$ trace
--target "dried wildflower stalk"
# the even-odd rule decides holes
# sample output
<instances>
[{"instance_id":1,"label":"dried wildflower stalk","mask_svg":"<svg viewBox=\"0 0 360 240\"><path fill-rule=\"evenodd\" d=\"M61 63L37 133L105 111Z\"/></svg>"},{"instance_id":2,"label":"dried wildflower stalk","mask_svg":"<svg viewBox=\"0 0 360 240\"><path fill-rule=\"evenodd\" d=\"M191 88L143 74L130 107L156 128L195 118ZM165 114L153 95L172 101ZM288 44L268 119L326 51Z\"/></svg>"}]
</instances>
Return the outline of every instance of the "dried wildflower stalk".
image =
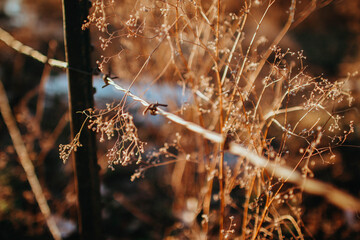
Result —
<instances>
[{"instance_id":1,"label":"dried wildflower stalk","mask_svg":"<svg viewBox=\"0 0 360 240\"><path fill-rule=\"evenodd\" d=\"M313 77L305 72L303 52L292 52L288 49L284 50L277 46L293 21L300 22L304 17L297 18L295 1L291 1L288 20L273 42L262 51L260 47L267 44L266 36L258 36L258 30L262 28L264 18L275 1L269 1L261 8L262 1L246 1L237 13L227 12L220 1L205 3L194 1L164 1L158 4L148 1L124 1L124 5L131 5L132 13L124 12L126 7L116 5L114 1L96 0L93 11L84 27L89 27L93 22L102 34L99 38L102 50L114 51L109 55L105 54L98 63L101 71L105 72L108 65L116 63L122 71L119 77L135 76L131 84L139 80L140 73L155 74L154 82L160 79L172 79L193 94L192 104L197 113L187 119L160 109L155 112L218 144L213 145L205 141L198 141L196 146L184 146L185 140L174 145L180 150L178 155L171 155L167 162L150 162L134 174L134 178L142 175L143 171L152 167L170 164L197 162L199 176L204 176L204 180L191 181L192 187L207 190L194 192L191 199L196 200L194 218L182 219L188 229L186 237L195 237L199 234L208 234L220 224L220 238L233 237L238 233L240 238L283 237L285 230L289 231L288 223L297 231L290 233L300 239L304 238L301 227L301 192L306 191L321 195L341 207L354 210L359 209L359 201L329 185L313 180L312 164L320 158L324 164L328 161L325 155L330 154L330 161L334 156L330 146L342 144L353 130L353 123L344 124L342 115L336 112L337 106L345 106L346 99L350 105L352 97L342 89L345 81L332 82L322 77ZM88 118L90 128L99 133L101 141L115 138L115 143L108 153L110 168L115 164L128 165L134 157L138 164L144 151L143 144L139 139L131 116L123 111L123 104L98 111L90 110L84 111ZM229 209L237 200L230 195L236 188L245 189L244 201L238 215L229 215ZM9 42L9 36L3 33L2 37L8 45L43 62L48 61L32 50ZM257 7L263 10L254 32L247 28L249 21L248 15ZM70 145L61 146L62 159L66 160L71 152L80 146L77 135ZM184 200L184 210L189 196L183 190L182 181L173 182L176 198ZM108 83L147 107L149 103L116 84L110 78ZM210 202L213 198L222 201L220 210L210 215ZM230 153L241 156L235 162L223 155L228 146ZM219 181L221 187L220 192L213 192L213 180ZM176 176L181 179L187 172L176 167ZM197 223L195 216L202 211L203 222ZM141 64L137 65L139 56L150 56ZM288 181L297 185L284 188ZM117 27L117 31L110 31L108 26ZM291 214L281 215L287 208ZM169 154L168 149L164 147L163 154ZM132 66L125 65L132 59ZM246 35L250 35L248 43ZM62 63L54 65L66 66Z\"/></svg>"},{"instance_id":2,"label":"dried wildflower stalk","mask_svg":"<svg viewBox=\"0 0 360 240\"><path fill-rule=\"evenodd\" d=\"M144 143L138 138L137 129L134 124L132 116L123 110L122 103L115 106L107 103L107 108L102 110L97 111L90 109L81 112L87 116L79 133L75 137L71 143L66 145L60 145L59 149L60 157L64 162L68 159L71 152L76 151L78 147L82 147L79 141L80 134L82 129L86 123L88 128L99 134L99 142L109 141L115 138L115 142L112 148L108 150L107 156L109 160L108 163L109 168L114 169L114 165L120 164L125 166L134 161L138 164L141 162L144 151Z\"/></svg>"},{"instance_id":3,"label":"dried wildflower stalk","mask_svg":"<svg viewBox=\"0 0 360 240\"><path fill-rule=\"evenodd\" d=\"M236 231L242 239L255 239L271 235L281 239L289 224L296 230L293 235L303 240L300 215L301 193L305 191L322 195L337 205L346 202L346 208L359 209L359 201L342 192L335 191L332 186L313 180L311 166L319 158L325 164L329 154L333 157L331 147L342 143L353 130L352 123L343 124L342 117L336 110L337 106L345 106L351 103L352 97L342 89L345 81L331 82L322 76L316 77L307 74L302 51L293 52L289 49L283 49L278 45L294 22L302 21L304 17L296 15L296 0L289 2L288 17L284 25L268 44L267 36L260 36L267 17L276 6L277 1L246 1L237 9L230 9L221 1L206 2L169 0L160 2L146 1L127 1L117 4L99 0L88 22L94 22L101 32L99 40L104 53L98 63L103 73L111 66L119 78L132 80L130 86L142 80L140 75L151 76L152 84L159 80L174 82L192 95L189 108L196 112L190 115L185 106L181 107L179 116L159 108L154 113L159 114L212 142L183 134L177 147L179 153L162 163L153 161L152 166L174 164L174 174L179 180L173 184L177 206L188 212L186 199L198 199L194 219L181 219L189 229L187 237L194 238L200 234L206 234L219 227L219 238L237 237ZM231 217L229 209L238 201L230 195L238 188L245 190L244 202L238 215ZM147 108L150 104L108 78L108 83ZM197 176L191 181L181 161L185 161L185 165L197 162ZM135 173L134 178L141 176L151 165L143 166ZM210 202L216 199L220 202L220 209L211 209ZM225 155L226 150L241 157L235 161ZM189 193L182 189L191 187L206 190ZM295 209L292 213L281 216L279 212L291 209ZM200 224L194 220L201 211L203 220ZM214 181L219 183L219 192L213 190ZM131 5L132 12L124 11ZM289 182L297 185L288 188ZM180 185L188 183L192 186Z\"/></svg>"}]
</instances>

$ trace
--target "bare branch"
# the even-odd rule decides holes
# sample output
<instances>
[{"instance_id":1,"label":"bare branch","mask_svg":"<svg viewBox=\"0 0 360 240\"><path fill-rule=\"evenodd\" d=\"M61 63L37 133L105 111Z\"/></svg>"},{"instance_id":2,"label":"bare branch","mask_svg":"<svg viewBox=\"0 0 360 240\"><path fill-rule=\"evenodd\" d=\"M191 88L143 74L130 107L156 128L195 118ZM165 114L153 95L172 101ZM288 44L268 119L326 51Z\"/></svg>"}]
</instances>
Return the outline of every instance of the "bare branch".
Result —
<instances>
[{"instance_id":1,"label":"bare branch","mask_svg":"<svg viewBox=\"0 0 360 240\"><path fill-rule=\"evenodd\" d=\"M42 188L38 179L33 165L28 152L22 139L21 134L18 128L14 117L11 111L8 100L5 90L1 81L0 82L0 111L2 115L14 145L15 150L19 157L20 162L26 174L28 181L33 192L36 200L39 206L41 212L44 216L49 229L54 239L61 240L61 234L52 215L45 196L43 192Z\"/></svg>"}]
</instances>

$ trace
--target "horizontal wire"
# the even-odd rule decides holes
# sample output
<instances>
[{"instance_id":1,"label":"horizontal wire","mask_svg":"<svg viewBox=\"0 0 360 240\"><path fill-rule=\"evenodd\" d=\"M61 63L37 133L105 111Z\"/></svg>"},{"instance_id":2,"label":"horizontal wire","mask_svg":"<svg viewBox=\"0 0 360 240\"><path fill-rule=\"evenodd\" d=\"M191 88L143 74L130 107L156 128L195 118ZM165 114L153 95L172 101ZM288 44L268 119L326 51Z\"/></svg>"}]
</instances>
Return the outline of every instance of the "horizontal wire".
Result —
<instances>
[{"instance_id":1,"label":"horizontal wire","mask_svg":"<svg viewBox=\"0 0 360 240\"><path fill-rule=\"evenodd\" d=\"M243 147L239 144L234 143L230 143L229 147L230 147L229 151L233 154L245 157L252 163L258 167L264 168L268 171L272 173L276 176L281 178L280 181L293 183L299 186L304 191L312 194L319 195L325 197L328 201L341 208L356 211L360 211L360 201L356 198L347 193L337 189L331 185L311 178L306 178L301 174L293 169L286 166L281 166L264 158L253 152Z\"/></svg>"},{"instance_id":2,"label":"horizontal wire","mask_svg":"<svg viewBox=\"0 0 360 240\"><path fill-rule=\"evenodd\" d=\"M156 109L156 113L164 116L170 120L183 126L192 131L197 133L201 135L205 138L211 141L218 143L223 143L225 139L224 138L221 134L214 132L208 130L194 123L187 121L180 117L174 114L168 112L164 110L157 107ZM140 102L143 106L148 107L150 104L146 101L135 95L129 91L129 90L122 87L117 84L109 77L107 77L106 80L108 84L113 86L116 89L123 92L134 100Z\"/></svg>"},{"instance_id":3,"label":"horizontal wire","mask_svg":"<svg viewBox=\"0 0 360 240\"><path fill-rule=\"evenodd\" d=\"M38 51L30 47L25 45L13 37L6 31L1 28L0 29L0 40L1 40L10 47L19 52L26 55L31 57L42 63L46 64L46 63L54 67L63 68L68 68L68 63L66 62L50 58L49 60L49 58Z\"/></svg>"}]
</instances>

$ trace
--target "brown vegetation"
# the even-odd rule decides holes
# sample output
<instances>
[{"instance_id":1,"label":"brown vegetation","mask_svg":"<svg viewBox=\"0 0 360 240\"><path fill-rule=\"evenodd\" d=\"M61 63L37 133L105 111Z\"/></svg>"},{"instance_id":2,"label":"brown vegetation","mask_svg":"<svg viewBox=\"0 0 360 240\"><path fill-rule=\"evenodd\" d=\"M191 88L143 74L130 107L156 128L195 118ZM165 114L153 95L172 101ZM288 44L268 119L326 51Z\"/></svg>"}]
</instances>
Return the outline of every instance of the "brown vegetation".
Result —
<instances>
[{"instance_id":1,"label":"brown vegetation","mask_svg":"<svg viewBox=\"0 0 360 240\"><path fill-rule=\"evenodd\" d=\"M98 68L103 76L105 87L120 90L114 101L107 104L105 108L86 109L82 112L87 120L83 125L98 133L100 147L98 155L102 166L104 210L105 233L117 239L137 237L183 239L336 239L355 238L359 232L359 190L356 184L359 165L357 158L359 142L358 99L358 47L353 39L359 39L360 27L355 23L359 9L355 3L340 1L184 1L175 0L159 1L127 1L95 0L88 19L83 26L92 30ZM60 157L65 163L71 152L82 145L75 139L67 145L60 145ZM173 98L164 98L165 92L152 90L157 86L174 92ZM348 30L327 35L327 23L337 31L340 25ZM132 177L127 172L127 180L114 178L126 170L133 171ZM133 215L135 227L124 220L129 212ZM327 48L322 52L307 44ZM344 19L339 26L333 16ZM350 47L340 48L338 42ZM121 209L115 204L115 200L121 204ZM125 229L121 234L115 228ZM147 100L149 93L154 102ZM145 224L146 233L140 231ZM321 22L322 18L333 22Z\"/></svg>"}]
</instances>

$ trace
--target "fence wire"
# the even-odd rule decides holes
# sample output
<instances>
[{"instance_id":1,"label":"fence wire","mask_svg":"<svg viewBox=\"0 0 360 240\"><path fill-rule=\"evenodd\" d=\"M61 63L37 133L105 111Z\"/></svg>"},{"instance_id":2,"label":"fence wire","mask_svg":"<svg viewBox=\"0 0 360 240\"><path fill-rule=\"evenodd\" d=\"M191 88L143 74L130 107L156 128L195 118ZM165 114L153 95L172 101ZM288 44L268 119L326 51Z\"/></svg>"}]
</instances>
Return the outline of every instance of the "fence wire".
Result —
<instances>
[{"instance_id":1,"label":"fence wire","mask_svg":"<svg viewBox=\"0 0 360 240\"><path fill-rule=\"evenodd\" d=\"M38 51L24 44L17 40L6 31L1 28L0 29L0 40L1 40L10 47L19 52L35 59L36 60L45 64L47 63L52 66L65 69L68 68L68 63L66 62L50 58L50 59L46 56Z\"/></svg>"},{"instance_id":2,"label":"fence wire","mask_svg":"<svg viewBox=\"0 0 360 240\"><path fill-rule=\"evenodd\" d=\"M262 168L272 173L277 177L283 179L284 182L290 182L295 184L302 188L306 192L322 196L335 205L344 209L355 211L360 211L360 200L342 191L337 189L331 185L314 179L305 178L298 172L293 169L286 166L280 166L257 154L243 145L232 142L228 144L230 145L229 152L247 159L252 164L260 168ZM0 40L20 53L27 55L45 64L48 64L52 66L66 69L68 66L67 62L60 61L55 59L48 59L47 57L36 50L23 44L14 38L7 32L0 28ZM172 113L166 111L155 106L154 113L161 115L174 122L185 127L189 130L200 135L214 143L223 144L225 137L216 132L210 131L192 122L187 121L180 117ZM135 101L141 103L144 107L148 107L152 104L147 101L134 94L128 89L122 87L114 82L113 78L106 76L106 84L107 84L124 93Z\"/></svg>"}]
</instances>

